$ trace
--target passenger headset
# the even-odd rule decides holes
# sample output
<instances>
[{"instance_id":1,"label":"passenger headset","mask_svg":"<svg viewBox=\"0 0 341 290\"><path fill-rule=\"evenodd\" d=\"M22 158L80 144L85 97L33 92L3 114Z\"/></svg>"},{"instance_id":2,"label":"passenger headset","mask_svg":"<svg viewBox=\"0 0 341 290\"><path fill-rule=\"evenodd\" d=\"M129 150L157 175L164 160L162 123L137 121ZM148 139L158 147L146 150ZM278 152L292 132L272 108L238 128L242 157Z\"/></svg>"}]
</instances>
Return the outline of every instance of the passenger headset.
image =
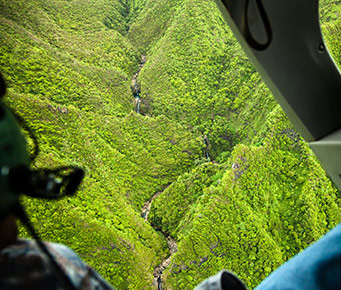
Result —
<instances>
[{"instance_id":1,"label":"passenger headset","mask_svg":"<svg viewBox=\"0 0 341 290\"><path fill-rule=\"evenodd\" d=\"M76 289L69 277L64 272L47 249L35 231L27 215L20 202L20 196L24 194L32 197L53 200L72 195L75 193L84 176L84 172L80 167L69 166L61 167L54 169L32 169L30 166L31 160L35 158L39 151L38 143L36 138L23 119L10 110L4 103L2 99L6 92L6 84L0 74L0 219L13 212L22 222L37 242L39 247L49 258L52 264L60 275L69 289ZM33 140L35 147L31 156L27 149L27 143L22 130L23 128Z\"/></svg>"}]
</instances>

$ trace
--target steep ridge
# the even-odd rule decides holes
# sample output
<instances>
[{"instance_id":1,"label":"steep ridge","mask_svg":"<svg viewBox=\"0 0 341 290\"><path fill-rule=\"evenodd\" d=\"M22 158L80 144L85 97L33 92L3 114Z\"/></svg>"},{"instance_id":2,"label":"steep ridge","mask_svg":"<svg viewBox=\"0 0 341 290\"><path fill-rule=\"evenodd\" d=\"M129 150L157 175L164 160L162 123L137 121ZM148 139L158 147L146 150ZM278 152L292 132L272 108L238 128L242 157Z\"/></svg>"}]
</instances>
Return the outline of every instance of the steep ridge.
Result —
<instances>
[{"instance_id":1,"label":"steep ridge","mask_svg":"<svg viewBox=\"0 0 341 290\"><path fill-rule=\"evenodd\" d=\"M154 268L167 256L167 241L140 218L139 209L146 200L192 166L194 159L201 154L201 142L175 122L163 116L150 118L132 113L130 78L138 69L140 54L114 27L109 28L103 23L108 12L106 5L113 1L85 1L86 9L74 2L49 1L47 5L41 1L18 1L1 1L0 56L1 68L9 87L9 93L5 101L26 119L29 125L38 134L41 150L36 166L51 167L64 164L79 164L87 170L87 177L77 197L52 204L26 199L25 204L33 222L44 239L68 245L119 289L133 288L140 289L152 285ZM21 236L28 236L22 228Z\"/></svg>"},{"instance_id":2,"label":"steep ridge","mask_svg":"<svg viewBox=\"0 0 341 290\"><path fill-rule=\"evenodd\" d=\"M198 282L225 267L239 274L252 288L281 263L318 238L341 220L339 212L339 197L318 163L295 130L287 120L227 29L212 4L202 1L183 1L181 6L153 46L148 56L149 61L139 75L144 87L145 108L149 116L164 115L179 121L193 131L208 138L214 159L222 163L224 170L209 174L190 173L177 180L153 202L149 216L151 221L178 240L178 252L173 255L170 264L163 275L164 287L172 289L193 288ZM331 51L338 45L329 33L336 33L334 25L327 23L322 25ZM333 19L341 11L331 4L325 4L329 8L323 7L324 19ZM200 178L209 176L213 179L192 192L190 183L200 183ZM335 52L336 62L340 63L339 53ZM293 205L297 205L297 210L292 213ZM230 150L238 143L245 143ZM204 162L197 159L197 164Z\"/></svg>"},{"instance_id":3,"label":"steep ridge","mask_svg":"<svg viewBox=\"0 0 341 290\"><path fill-rule=\"evenodd\" d=\"M168 219L156 220L157 224L172 231L172 235L178 240L178 251L172 257L171 266L167 268L163 276L166 288L192 288L202 279L217 272L223 268L231 269L241 277L250 287L254 287L272 271L302 248L307 246L337 224L341 219L339 201L339 196L307 146L294 131L288 130L291 126L279 110L268 123L270 133L260 146L237 145L232 152L224 171L215 175L215 181L204 186L200 189L195 187L195 181L200 181L195 172L172 184L174 188L159 197L158 207L151 209L149 217L165 215ZM181 219L174 218L171 214L180 208L184 198L192 197L195 193L197 198L187 203L189 210L184 211Z\"/></svg>"},{"instance_id":4,"label":"steep ridge","mask_svg":"<svg viewBox=\"0 0 341 290\"><path fill-rule=\"evenodd\" d=\"M222 20L214 2L204 2L182 1L177 14L173 16L172 22L168 22L167 28L150 51L149 60L140 74L140 80L145 88L143 97L146 101L142 107L150 116L165 115L182 123L193 132L208 139L211 146L210 150L211 158L217 159L220 153L231 150L238 141L239 137L236 131L236 124L228 121L233 115L232 107L235 97L240 91L238 87L243 79L247 78L252 68L240 51L239 47L233 39L231 34ZM235 56L236 63L229 62L231 54ZM237 59L245 64L245 66L237 66ZM232 75L228 78L224 77L227 72ZM232 88L231 83L235 84Z\"/></svg>"}]
</instances>

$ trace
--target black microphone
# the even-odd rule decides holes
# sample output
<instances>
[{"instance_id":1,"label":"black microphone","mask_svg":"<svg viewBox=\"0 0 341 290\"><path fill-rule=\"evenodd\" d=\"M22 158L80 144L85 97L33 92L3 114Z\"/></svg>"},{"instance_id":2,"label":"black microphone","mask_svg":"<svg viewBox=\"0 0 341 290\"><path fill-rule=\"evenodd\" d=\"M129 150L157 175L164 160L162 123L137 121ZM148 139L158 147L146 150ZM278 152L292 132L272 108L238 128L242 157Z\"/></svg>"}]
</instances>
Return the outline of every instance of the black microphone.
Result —
<instances>
[{"instance_id":1,"label":"black microphone","mask_svg":"<svg viewBox=\"0 0 341 290\"><path fill-rule=\"evenodd\" d=\"M18 166L10 169L8 175L8 183L12 191L17 194L24 194L28 196L47 199L59 199L64 197L74 195L84 176L84 170L78 167L62 167L54 169L41 169L33 170L26 166Z\"/></svg>"}]
</instances>

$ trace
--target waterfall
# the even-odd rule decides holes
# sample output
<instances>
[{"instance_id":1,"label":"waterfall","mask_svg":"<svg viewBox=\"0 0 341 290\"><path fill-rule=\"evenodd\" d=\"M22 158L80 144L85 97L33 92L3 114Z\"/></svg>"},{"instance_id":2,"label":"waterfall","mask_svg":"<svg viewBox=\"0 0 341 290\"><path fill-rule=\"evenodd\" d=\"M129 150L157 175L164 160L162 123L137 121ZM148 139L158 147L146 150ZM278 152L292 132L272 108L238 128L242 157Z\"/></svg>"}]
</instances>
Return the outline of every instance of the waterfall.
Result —
<instances>
[{"instance_id":1,"label":"waterfall","mask_svg":"<svg viewBox=\"0 0 341 290\"><path fill-rule=\"evenodd\" d=\"M144 65L146 61L146 57L145 55L141 55L141 59L138 70L137 71L133 76L132 79L131 87L132 93L135 99L136 107L135 112L136 110L136 113L140 114L140 105L141 101L140 97L141 89L141 85L138 79L139 74Z\"/></svg>"},{"instance_id":2,"label":"waterfall","mask_svg":"<svg viewBox=\"0 0 341 290\"><path fill-rule=\"evenodd\" d=\"M140 114L140 97L138 93L135 95L136 107L136 113Z\"/></svg>"},{"instance_id":3,"label":"waterfall","mask_svg":"<svg viewBox=\"0 0 341 290\"><path fill-rule=\"evenodd\" d=\"M204 153L205 151L205 158L209 160L211 160L210 156L209 155L208 149L209 145L208 137L206 136L204 136L204 142L206 147Z\"/></svg>"},{"instance_id":4,"label":"waterfall","mask_svg":"<svg viewBox=\"0 0 341 290\"><path fill-rule=\"evenodd\" d=\"M140 114L140 101L141 103L139 92L140 94L140 89L137 83L134 83L133 88L132 86L133 95L135 99L136 109L135 108L136 113Z\"/></svg>"}]
</instances>

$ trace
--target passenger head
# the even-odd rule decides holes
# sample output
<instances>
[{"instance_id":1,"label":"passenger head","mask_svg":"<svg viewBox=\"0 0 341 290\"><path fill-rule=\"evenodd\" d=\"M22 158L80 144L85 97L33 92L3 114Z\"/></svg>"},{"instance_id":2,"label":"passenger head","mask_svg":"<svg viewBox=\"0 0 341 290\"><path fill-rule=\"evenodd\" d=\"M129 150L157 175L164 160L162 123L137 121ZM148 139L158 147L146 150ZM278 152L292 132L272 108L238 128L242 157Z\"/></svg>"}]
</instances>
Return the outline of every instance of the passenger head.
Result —
<instances>
[{"instance_id":1,"label":"passenger head","mask_svg":"<svg viewBox=\"0 0 341 290\"><path fill-rule=\"evenodd\" d=\"M57 168L49 168L31 169L29 160L33 160L39 151L37 139L27 124L23 119L16 115L4 104L3 99L6 92L6 85L0 73L0 249L16 240L17 235L16 220L17 216L35 239L40 240L19 200L19 195L24 194L36 198L40 198L48 200L56 200L64 197L73 195L76 191L84 176L84 172L81 168L74 166L65 166ZM20 125L30 135L35 145L34 155L30 156L28 152L26 140L20 128Z\"/></svg>"},{"instance_id":2,"label":"passenger head","mask_svg":"<svg viewBox=\"0 0 341 290\"><path fill-rule=\"evenodd\" d=\"M0 249L5 247L14 242L17 238L17 231L16 218L13 213L13 209L17 203L19 196L10 189L9 182L9 170L13 167L19 165L28 165L29 159L26 147L25 140L13 115L7 107L3 104L2 100L6 92L6 86L4 80L0 73Z\"/></svg>"},{"instance_id":3,"label":"passenger head","mask_svg":"<svg viewBox=\"0 0 341 290\"><path fill-rule=\"evenodd\" d=\"M26 142L15 117L3 102L2 99L6 91L5 83L1 75L0 78L0 91L1 95L0 104L0 219L10 213L13 207L19 201L19 195L12 190L10 184L13 181L9 174L12 169L19 166L29 166L29 156L27 151ZM16 182L21 183L18 179Z\"/></svg>"}]
</instances>

